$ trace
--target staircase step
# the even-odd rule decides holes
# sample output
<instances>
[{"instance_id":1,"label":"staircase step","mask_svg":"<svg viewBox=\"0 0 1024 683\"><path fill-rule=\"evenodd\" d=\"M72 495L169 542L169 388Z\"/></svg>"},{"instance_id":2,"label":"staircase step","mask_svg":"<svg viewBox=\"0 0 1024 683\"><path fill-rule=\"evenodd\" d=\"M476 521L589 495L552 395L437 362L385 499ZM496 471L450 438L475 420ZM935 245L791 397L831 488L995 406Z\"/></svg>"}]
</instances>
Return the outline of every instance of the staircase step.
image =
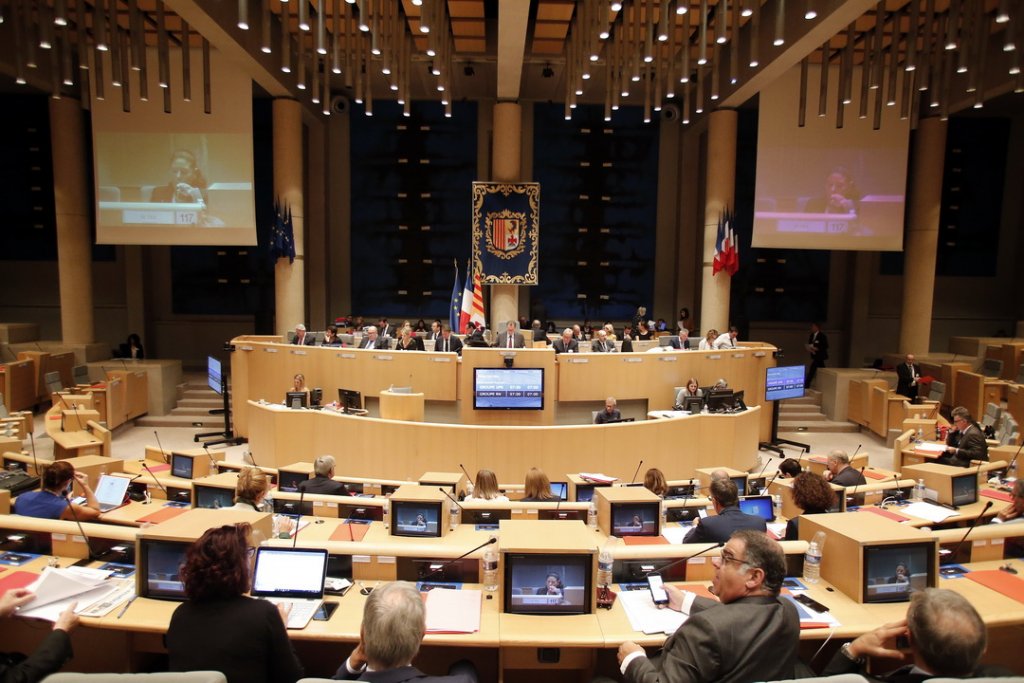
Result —
<instances>
[{"instance_id":1,"label":"staircase step","mask_svg":"<svg viewBox=\"0 0 1024 683\"><path fill-rule=\"evenodd\" d=\"M220 400L220 395L213 391L207 388L206 389L198 388L191 388L181 392L181 398L210 398Z\"/></svg>"},{"instance_id":2,"label":"staircase step","mask_svg":"<svg viewBox=\"0 0 1024 683\"><path fill-rule=\"evenodd\" d=\"M210 408L200 406L194 407L185 407L180 404L172 410L170 414L184 416L188 415L193 416L209 416L209 412ZM220 406L216 406L216 408L220 408ZM218 416L213 416L220 418L219 414Z\"/></svg>"},{"instance_id":3,"label":"staircase step","mask_svg":"<svg viewBox=\"0 0 1024 683\"><path fill-rule=\"evenodd\" d=\"M779 411L780 415L787 414L796 414L819 413L821 412L820 406L816 405L806 404L788 405L784 404L779 406Z\"/></svg>"},{"instance_id":4,"label":"staircase step","mask_svg":"<svg viewBox=\"0 0 1024 683\"><path fill-rule=\"evenodd\" d=\"M847 422L838 422L826 420L814 421L785 421L780 420L777 427L780 434L784 432L817 432L840 433L855 433L859 431L859 426L853 423Z\"/></svg>"},{"instance_id":5,"label":"staircase step","mask_svg":"<svg viewBox=\"0 0 1024 683\"><path fill-rule=\"evenodd\" d=\"M202 399L193 398L189 399L180 399L177 403L177 407L199 408L210 409L223 407L223 401L219 399Z\"/></svg>"},{"instance_id":6,"label":"staircase step","mask_svg":"<svg viewBox=\"0 0 1024 683\"><path fill-rule=\"evenodd\" d=\"M194 427L198 426L203 429L214 428L223 428L223 416L202 416L169 414L162 416L145 416L138 418L135 422L135 427Z\"/></svg>"},{"instance_id":7,"label":"staircase step","mask_svg":"<svg viewBox=\"0 0 1024 683\"><path fill-rule=\"evenodd\" d=\"M820 395L814 396L808 394L803 397L797 398L784 399L780 402L780 406L795 405L821 405L821 400Z\"/></svg>"},{"instance_id":8,"label":"staircase step","mask_svg":"<svg viewBox=\"0 0 1024 683\"><path fill-rule=\"evenodd\" d=\"M819 412L807 413L792 413L780 412L779 417L780 423L785 422L798 423L802 421L809 422L818 422L827 420L827 416Z\"/></svg>"}]
</instances>

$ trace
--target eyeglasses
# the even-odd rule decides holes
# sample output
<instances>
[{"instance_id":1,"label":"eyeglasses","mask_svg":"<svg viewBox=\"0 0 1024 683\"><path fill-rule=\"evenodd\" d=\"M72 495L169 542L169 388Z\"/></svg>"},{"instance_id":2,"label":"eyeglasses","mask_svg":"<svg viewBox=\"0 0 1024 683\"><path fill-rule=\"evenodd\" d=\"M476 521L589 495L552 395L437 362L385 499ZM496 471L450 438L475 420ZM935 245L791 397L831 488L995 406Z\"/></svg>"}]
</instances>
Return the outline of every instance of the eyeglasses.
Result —
<instances>
[{"instance_id":1,"label":"eyeglasses","mask_svg":"<svg viewBox=\"0 0 1024 683\"><path fill-rule=\"evenodd\" d=\"M720 557L711 557L713 564L717 559L717 563L719 566L730 563L735 563L741 566L749 566L749 563L743 559L737 558L729 551L723 550Z\"/></svg>"},{"instance_id":2,"label":"eyeglasses","mask_svg":"<svg viewBox=\"0 0 1024 683\"><path fill-rule=\"evenodd\" d=\"M257 552L257 548L252 546L247 546L246 551L247 557L251 558L251 557L255 556L256 552Z\"/></svg>"}]
</instances>

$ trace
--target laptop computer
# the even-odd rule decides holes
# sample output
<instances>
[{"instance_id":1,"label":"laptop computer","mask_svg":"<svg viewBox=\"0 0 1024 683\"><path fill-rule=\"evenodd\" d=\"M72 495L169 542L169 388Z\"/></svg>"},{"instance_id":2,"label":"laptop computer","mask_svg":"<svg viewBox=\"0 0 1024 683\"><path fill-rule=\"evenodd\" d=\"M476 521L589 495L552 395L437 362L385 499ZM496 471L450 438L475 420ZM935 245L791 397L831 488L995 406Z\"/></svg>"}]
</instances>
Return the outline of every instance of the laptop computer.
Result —
<instances>
[{"instance_id":1,"label":"laptop computer","mask_svg":"<svg viewBox=\"0 0 1024 683\"><path fill-rule=\"evenodd\" d=\"M105 513L125 505L126 495L131 479L127 477L121 477L101 474L96 489L94 493L100 506L100 512Z\"/></svg>"},{"instance_id":2,"label":"laptop computer","mask_svg":"<svg viewBox=\"0 0 1024 683\"><path fill-rule=\"evenodd\" d=\"M288 604L290 609L286 625L289 629L304 629L323 602L328 553L326 549L272 547L259 547L257 551L251 593L253 597L267 599L276 604Z\"/></svg>"},{"instance_id":3,"label":"laptop computer","mask_svg":"<svg viewBox=\"0 0 1024 683\"><path fill-rule=\"evenodd\" d=\"M772 522L775 518L773 504L773 500L771 495L764 495L762 496L745 496L740 498L739 503L739 508L744 513L761 517L767 522Z\"/></svg>"}]
</instances>

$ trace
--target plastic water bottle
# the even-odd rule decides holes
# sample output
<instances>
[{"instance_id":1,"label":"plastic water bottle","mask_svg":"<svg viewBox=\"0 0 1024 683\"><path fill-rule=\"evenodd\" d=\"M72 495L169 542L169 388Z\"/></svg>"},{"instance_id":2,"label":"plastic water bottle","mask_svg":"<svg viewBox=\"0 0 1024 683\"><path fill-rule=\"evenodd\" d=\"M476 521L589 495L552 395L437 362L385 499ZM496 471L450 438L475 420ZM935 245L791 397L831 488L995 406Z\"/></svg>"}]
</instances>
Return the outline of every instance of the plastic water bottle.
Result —
<instances>
[{"instance_id":1,"label":"plastic water bottle","mask_svg":"<svg viewBox=\"0 0 1024 683\"><path fill-rule=\"evenodd\" d=\"M774 516L776 520L780 519L782 515L782 500L780 494L775 494L772 496L773 500L773 508Z\"/></svg>"},{"instance_id":2,"label":"plastic water bottle","mask_svg":"<svg viewBox=\"0 0 1024 683\"><path fill-rule=\"evenodd\" d=\"M597 586L607 586L612 583L613 567L613 556L608 543L599 552L598 563Z\"/></svg>"},{"instance_id":3,"label":"plastic water bottle","mask_svg":"<svg viewBox=\"0 0 1024 683\"><path fill-rule=\"evenodd\" d=\"M668 522L668 509L666 506L664 501L660 502L661 516L661 528L664 529Z\"/></svg>"},{"instance_id":4,"label":"plastic water bottle","mask_svg":"<svg viewBox=\"0 0 1024 683\"><path fill-rule=\"evenodd\" d=\"M1013 459L1007 469L1005 474L1005 478L1015 480L1017 479L1017 466L1016 459Z\"/></svg>"},{"instance_id":5,"label":"plastic water bottle","mask_svg":"<svg viewBox=\"0 0 1024 683\"><path fill-rule=\"evenodd\" d=\"M805 554L803 572L803 577L804 581L814 584L819 583L823 548L826 539L826 535L824 531L818 531L813 538Z\"/></svg>"},{"instance_id":6,"label":"plastic water bottle","mask_svg":"<svg viewBox=\"0 0 1024 683\"><path fill-rule=\"evenodd\" d=\"M925 484L923 479L918 479L916 484L914 486L912 496L912 500L917 501L923 501L925 497L925 490L926 492Z\"/></svg>"},{"instance_id":7,"label":"plastic water bottle","mask_svg":"<svg viewBox=\"0 0 1024 683\"><path fill-rule=\"evenodd\" d=\"M496 591L498 587L498 576L499 554L494 544L490 544L484 552L483 561L483 581L485 590L491 592Z\"/></svg>"},{"instance_id":8,"label":"plastic water bottle","mask_svg":"<svg viewBox=\"0 0 1024 683\"><path fill-rule=\"evenodd\" d=\"M461 507L451 502L450 509L450 529L453 530L459 525L461 517Z\"/></svg>"},{"instance_id":9,"label":"plastic water bottle","mask_svg":"<svg viewBox=\"0 0 1024 683\"><path fill-rule=\"evenodd\" d=\"M385 528L389 528L389 523L390 501L388 498L384 498L382 508L382 520Z\"/></svg>"},{"instance_id":10,"label":"plastic water bottle","mask_svg":"<svg viewBox=\"0 0 1024 683\"><path fill-rule=\"evenodd\" d=\"M919 444L923 442L923 431L921 427L920 426L917 430L915 443Z\"/></svg>"},{"instance_id":11,"label":"plastic water bottle","mask_svg":"<svg viewBox=\"0 0 1024 683\"><path fill-rule=\"evenodd\" d=\"M597 509L595 504L592 501L588 510L587 519L587 524L588 528L593 529L597 529Z\"/></svg>"}]
</instances>

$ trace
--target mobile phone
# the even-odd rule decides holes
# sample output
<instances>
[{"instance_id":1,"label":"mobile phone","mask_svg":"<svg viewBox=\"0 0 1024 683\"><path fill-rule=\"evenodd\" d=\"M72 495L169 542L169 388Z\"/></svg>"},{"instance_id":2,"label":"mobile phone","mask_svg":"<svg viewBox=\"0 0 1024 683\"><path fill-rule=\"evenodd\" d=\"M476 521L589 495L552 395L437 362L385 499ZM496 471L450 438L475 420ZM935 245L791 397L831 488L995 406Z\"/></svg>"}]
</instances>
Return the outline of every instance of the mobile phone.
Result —
<instances>
[{"instance_id":1,"label":"mobile phone","mask_svg":"<svg viewBox=\"0 0 1024 683\"><path fill-rule=\"evenodd\" d=\"M662 576L658 574L650 574L646 577L652 599L655 605L665 605L669 603L669 598L663 584Z\"/></svg>"},{"instance_id":2,"label":"mobile phone","mask_svg":"<svg viewBox=\"0 0 1024 683\"><path fill-rule=\"evenodd\" d=\"M338 603L324 601L314 615L313 620L321 621L325 621L329 620L338 607Z\"/></svg>"},{"instance_id":3,"label":"mobile phone","mask_svg":"<svg viewBox=\"0 0 1024 683\"><path fill-rule=\"evenodd\" d=\"M813 610L819 613L824 613L829 612L829 608L825 605L802 593L794 595L794 599Z\"/></svg>"}]
</instances>

